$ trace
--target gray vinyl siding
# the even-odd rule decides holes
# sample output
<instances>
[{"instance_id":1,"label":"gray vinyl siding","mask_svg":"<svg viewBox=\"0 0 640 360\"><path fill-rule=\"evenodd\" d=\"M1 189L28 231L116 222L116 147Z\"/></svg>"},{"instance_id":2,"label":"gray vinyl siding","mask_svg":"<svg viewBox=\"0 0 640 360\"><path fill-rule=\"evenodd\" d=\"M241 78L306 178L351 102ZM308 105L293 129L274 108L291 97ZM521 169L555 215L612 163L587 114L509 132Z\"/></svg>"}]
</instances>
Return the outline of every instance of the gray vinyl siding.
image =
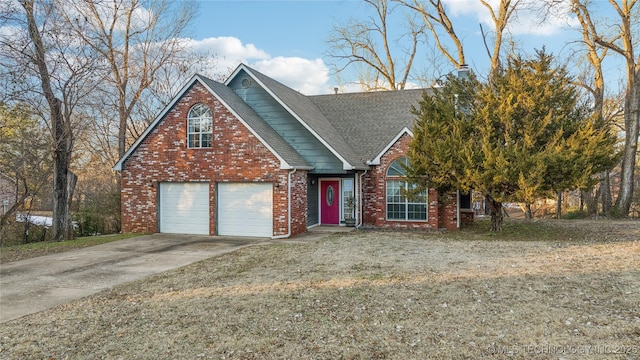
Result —
<instances>
[{"instance_id":1,"label":"gray vinyl siding","mask_svg":"<svg viewBox=\"0 0 640 360\"><path fill-rule=\"evenodd\" d=\"M319 216L318 189L318 177L308 177L307 190L307 226L315 225L319 223Z\"/></svg>"},{"instance_id":2,"label":"gray vinyl siding","mask_svg":"<svg viewBox=\"0 0 640 360\"><path fill-rule=\"evenodd\" d=\"M317 139L296 119L286 110L262 88L256 82L251 79L251 83L248 87L243 86L242 81L246 79L250 79L248 75L241 73L232 80L229 85L236 93L241 98L268 124L288 143L302 156L307 163L314 167L313 173L344 173L342 162Z\"/></svg>"}]
</instances>

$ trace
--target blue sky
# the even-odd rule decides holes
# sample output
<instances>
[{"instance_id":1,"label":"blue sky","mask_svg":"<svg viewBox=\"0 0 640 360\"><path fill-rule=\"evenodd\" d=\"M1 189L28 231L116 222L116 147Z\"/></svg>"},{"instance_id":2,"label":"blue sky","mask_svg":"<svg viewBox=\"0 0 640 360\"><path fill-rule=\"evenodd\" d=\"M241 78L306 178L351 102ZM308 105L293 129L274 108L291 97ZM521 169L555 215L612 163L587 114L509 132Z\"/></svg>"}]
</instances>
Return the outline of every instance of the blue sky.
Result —
<instances>
[{"instance_id":1,"label":"blue sky","mask_svg":"<svg viewBox=\"0 0 640 360\"><path fill-rule=\"evenodd\" d=\"M359 87L352 83L358 79L356 69L341 74L339 78L330 72L331 59L327 55L330 46L327 41L333 25L343 23L352 18L364 18L371 14L371 8L357 0L316 0L278 1L272 0L252 1L204 0L198 2L199 10L191 34L196 49L209 51L217 55L216 70L211 72L223 73L243 62L297 90L307 94L329 93L338 85L343 92L358 91ZM520 13L518 20L510 29L519 51L526 54L532 54L535 48L545 47L560 58L569 58L577 45L566 45L570 41L579 39L579 33L568 28L568 24L576 24L571 17L558 18L539 24L539 14L531 11ZM486 73L488 58L480 37L479 23L483 23L485 30L490 29L489 13L475 0L444 0L453 16L454 26L464 42L466 57L472 69L481 74ZM416 68L431 74L453 71L453 67L442 58L437 69L433 71L434 65L429 62L431 50L424 46L418 57ZM622 74L617 65L612 65L608 72L611 79ZM390 25L398 28L403 17L397 16Z\"/></svg>"}]
</instances>

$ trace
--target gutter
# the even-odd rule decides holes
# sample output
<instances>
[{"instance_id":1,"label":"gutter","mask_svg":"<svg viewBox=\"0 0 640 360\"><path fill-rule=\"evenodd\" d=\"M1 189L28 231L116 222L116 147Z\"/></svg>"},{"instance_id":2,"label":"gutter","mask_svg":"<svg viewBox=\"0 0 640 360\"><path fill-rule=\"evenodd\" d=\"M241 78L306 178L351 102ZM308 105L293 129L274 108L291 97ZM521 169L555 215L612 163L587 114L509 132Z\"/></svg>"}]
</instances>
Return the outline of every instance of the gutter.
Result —
<instances>
[{"instance_id":1,"label":"gutter","mask_svg":"<svg viewBox=\"0 0 640 360\"><path fill-rule=\"evenodd\" d=\"M292 186L291 182L292 176L297 170L295 167L292 171L288 172L288 227L288 231L285 235L272 236L271 239L279 239L288 238L290 237L292 232L291 229L292 219L291 208L292 203L291 194Z\"/></svg>"}]
</instances>

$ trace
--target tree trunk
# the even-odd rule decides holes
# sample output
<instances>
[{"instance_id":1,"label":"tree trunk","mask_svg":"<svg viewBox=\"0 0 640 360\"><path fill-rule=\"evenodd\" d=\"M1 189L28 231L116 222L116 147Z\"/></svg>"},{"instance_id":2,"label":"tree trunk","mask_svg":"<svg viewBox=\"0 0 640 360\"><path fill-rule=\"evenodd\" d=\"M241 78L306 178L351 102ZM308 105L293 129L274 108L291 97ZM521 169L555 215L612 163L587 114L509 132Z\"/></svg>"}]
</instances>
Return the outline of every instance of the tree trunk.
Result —
<instances>
[{"instance_id":1,"label":"tree trunk","mask_svg":"<svg viewBox=\"0 0 640 360\"><path fill-rule=\"evenodd\" d=\"M68 239L68 228L71 222L71 215L68 201L71 197L69 179L73 176L70 172L69 167L70 158L67 147L62 135L58 133L58 128L62 126L56 118L55 122L56 126L56 147L54 155L54 183L53 206L52 241L60 241Z\"/></svg>"},{"instance_id":2,"label":"tree trunk","mask_svg":"<svg viewBox=\"0 0 640 360\"><path fill-rule=\"evenodd\" d=\"M531 209L531 205L530 203L526 203L525 206L525 219L533 219L533 214Z\"/></svg>"},{"instance_id":3,"label":"tree trunk","mask_svg":"<svg viewBox=\"0 0 640 360\"><path fill-rule=\"evenodd\" d=\"M491 204L490 206L492 199L490 196L486 195L485 196L485 200L483 206L484 215L491 215L492 213Z\"/></svg>"},{"instance_id":4,"label":"tree trunk","mask_svg":"<svg viewBox=\"0 0 640 360\"><path fill-rule=\"evenodd\" d=\"M625 142L622 159L622 169L619 194L615 205L618 215L624 217L628 216L633 196L634 186L634 173L636 162L636 156L639 136L640 120L640 64L636 64L635 81L628 81L627 94L625 98L625 112L624 116L625 126Z\"/></svg>"},{"instance_id":5,"label":"tree trunk","mask_svg":"<svg viewBox=\"0 0 640 360\"><path fill-rule=\"evenodd\" d=\"M557 194L556 214L556 219L560 219L561 217L562 210L563 192L561 191L560 190Z\"/></svg>"},{"instance_id":6,"label":"tree trunk","mask_svg":"<svg viewBox=\"0 0 640 360\"><path fill-rule=\"evenodd\" d=\"M583 214L585 205L584 197L585 191L581 190L580 192L579 205L579 213L582 214Z\"/></svg>"},{"instance_id":7,"label":"tree trunk","mask_svg":"<svg viewBox=\"0 0 640 360\"><path fill-rule=\"evenodd\" d=\"M637 3L624 1L624 6L613 0L608 0L619 16L620 23L611 23L620 32L612 34L611 40L605 40L598 31L589 16L596 12L587 10L587 1L572 0L572 10L576 15L582 26L585 42L590 48L590 61L596 70L595 87L600 92L596 94L596 111L601 112L602 106L598 102L602 99L604 87L602 72L602 62L607 50L611 50L626 58L626 73L627 79L624 110L625 138L622 160L622 169L619 193L615 205L617 214L624 217L628 216L633 196L635 162L637 149L640 124L640 63L635 62L637 54L634 50L634 44L637 43L634 13ZM605 51L600 57L596 50L595 44L605 47Z\"/></svg>"},{"instance_id":8,"label":"tree trunk","mask_svg":"<svg viewBox=\"0 0 640 360\"><path fill-rule=\"evenodd\" d=\"M491 231L502 231L503 229L504 212L503 207L501 202L497 201L490 197L486 197L489 199L488 203L491 210Z\"/></svg>"},{"instance_id":9,"label":"tree trunk","mask_svg":"<svg viewBox=\"0 0 640 360\"><path fill-rule=\"evenodd\" d=\"M30 38L34 46L33 61L37 68L44 96L49 106L51 122L51 128L54 144L54 179L52 241L66 240L71 220L68 202L70 198L68 182L69 176L69 168L73 143L71 128L65 118L61 101L54 95L45 54L46 50L35 19L33 0L23 0L21 3L25 10Z\"/></svg>"},{"instance_id":10,"label":"tree trunk","mask_svg":"<svg viewBox=\"0 0 640 360\"><path fill-rule=\"evenodd\" d=\"M24 217L23 236L23 244L26 244L30 242L29 233L31 223L30 220L31 209L28 210L25 215L24 213L25 219Z\"/></svg>"},{"instance_id":11,"label":"tree trunk","mask_svg":"<svg viewBox=\"0 0 640 360\"><path fill-rule=\"evenodd\" d=\"M67 211L66 216L68 216L68 221L67 223L65 239L69 240L75 238L75 230L73 225L72 210L72 201L73 195L77 181L78 177L74 173L69 170L67 173L68 174L67 185Z\"/></svg>"},{"instance_id":12,"label":"tree trunk","mask_svg":"<svg viewBox=\"0 0 640 360\"><path fill-rule=\"evenodd\" d=\"M603 172L601 179L600 186L600 190L599 188L601 198L603 214L609 218L611 214L612 204L612 197L611 192L609 170Z\"/></svg>"},{"instance_id":13,"label":"tree trunk","mask_svg":"<svg viewBox=\"0 0 640 360\"><path fill-rule=\"evenodd\" d=\"M585 190L581 191L583 192L582 198L583 197L586 208L586 213L588 216L595 215L598 211L598 201L600 194L600 190L598 189L594 195L593 193L593 189L589 190Z\"/></svg>"}]
</instances>

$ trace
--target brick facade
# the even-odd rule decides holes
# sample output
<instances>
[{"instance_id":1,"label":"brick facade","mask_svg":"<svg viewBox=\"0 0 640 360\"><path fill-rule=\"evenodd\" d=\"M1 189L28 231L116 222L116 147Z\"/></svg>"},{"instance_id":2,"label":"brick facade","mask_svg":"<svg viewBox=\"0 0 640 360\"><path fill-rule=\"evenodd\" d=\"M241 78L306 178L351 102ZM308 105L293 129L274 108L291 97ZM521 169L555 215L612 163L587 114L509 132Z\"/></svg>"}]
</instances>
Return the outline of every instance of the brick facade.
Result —
<instances>
[{"instance_id":1,"label":"brick facade","mask_svg":"<svg viewBox=\"0 0 640 360\"><path fill-rule=\"evenodd\" d=\"M440 195L438 206L438 227L443 228L449 230L453 230L457 229L457 194L454 192L448 194Z\"/></svg>"},{"instance_id":2,"label":"brick facade","mask_svg":"<svg viewBox=\"0 0 640 360\"><path fill-rule=\"evenodd\" d=\"M373 167L363 178L364 205L363 216L363 224L383 228L416 229L436 229L440 228L457 229L457 206L455 193L447 195L444 199L439 199L437 191L433 189L428 189L427 200L427 221L410 221L390 220L386 219L386 173L391 163L401 157L406 156L411 138L407 133L394 143L380 159L380 165Z\"/></svg>"},{"instance_id":3,"label":"brick facade","mask_svg":"<svg viewBox=\"0 0 640 360\"><path fill-rule=\"evenodd\" d=\"M196 81L174 105L122 165L122 232L158 232L158 191L160 182L209 182L210 190L210 235L216 235L216 182L268 182L273 184L273 236L288 234L288 170L280 169L280 161L212 94ZM211 109L213 117L213 140L211 148L187 148L187 115L190 108L197 103L204 103ZM297 171L292 176L292 235L306 231L306 171Z\"/></svg>"},{"instance_id":4,"label":"brick facade","mask_svg":"<svg viewBox=\"0 0 640 360\"><path fill-rule=\"evenodd\" d=\"M294 236L307 230L309 176L306 170L282 170L280 160L199 81L195 81L163 116L146 135L127 158L121 162L122 190L122 228L123 232L150 233L159 232L158 213L160 184L168 182L205 182L209 184L209 235L216 235L216 185L221 182L256 182L273 184L273 236ZM435 190L429 188L427 202L427 219L423 221L410 221L390 220L386 219L386 173L391 163L407 153L411 139L411 135L403 134L381 158L379 165L371 167L362 178L355 176L354 180L362 184L362 198L357 202L362 205L360 223L381 228L420 229L457 229L457 198L455 192L440 197ZM213 141L210 148L187 148L187 118L189 110L197 103L203 103L211 109ZM462 217L463 222L474 220ZM336 174L325 175L334 178Z\"/></svg>"},{"instance_id":5,"label":"brick facade","mask_svg":"<svg viewBox=\"0 0 640 360\"><path fill-rule=\"evenodd\" d=\"M307 172L298 170L292 174L292 179L291 183L292 187L291 193L292 201L291 205L292 219L292 236L302 233L307 232L307 205L308 207L307 196L308 191L307 188Z\"/></svg>"}]
</instances>

